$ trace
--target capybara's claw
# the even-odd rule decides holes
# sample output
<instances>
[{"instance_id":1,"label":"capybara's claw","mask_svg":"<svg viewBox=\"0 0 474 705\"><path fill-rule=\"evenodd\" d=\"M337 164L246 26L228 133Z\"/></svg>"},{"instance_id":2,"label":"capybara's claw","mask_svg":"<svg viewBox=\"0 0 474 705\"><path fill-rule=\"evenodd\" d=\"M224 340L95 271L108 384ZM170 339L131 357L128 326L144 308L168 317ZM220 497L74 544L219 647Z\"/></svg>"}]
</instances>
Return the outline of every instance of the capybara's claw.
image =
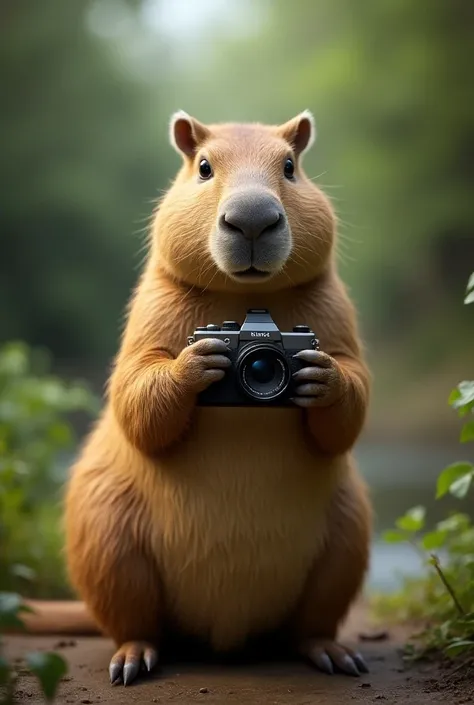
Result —
<instances>
[{"instance_id":1,"label":"capybara's claw","mask_svg":"<svg viewBox=\"0 0 474 705\"><path fill-rule=\"evenodd\" d=\"M146 642L125 642L112 658L110 663L109 670L110 680L112 684L116 684L122 681L125 686L131 684L136 678L140 671L142 664L146 667L147 671L151 671L156 665L158 661L158 653L155 647Z\"/></svg>"},{"instance_id":2,"label":"capybara's claw","mask_svg":"<svg viewBox=\"0 0 474 705\"><path fill-rule=\"evenodd\" d=\"M359 676L363 673L368 673L369 670L361 654L335 642L316 639L309 639L300 645L300 652L314 665L320 670L330 674L334 674L334 667L346 674L354 676Z\"/></svg>"}]
</instances>

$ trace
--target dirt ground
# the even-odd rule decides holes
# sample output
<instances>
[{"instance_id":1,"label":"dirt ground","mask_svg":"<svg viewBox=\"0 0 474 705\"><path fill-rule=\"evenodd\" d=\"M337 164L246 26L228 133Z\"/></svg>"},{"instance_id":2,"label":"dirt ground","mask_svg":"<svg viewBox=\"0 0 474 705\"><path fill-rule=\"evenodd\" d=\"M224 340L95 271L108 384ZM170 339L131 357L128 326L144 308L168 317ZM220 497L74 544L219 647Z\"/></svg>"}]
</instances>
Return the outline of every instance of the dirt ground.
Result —
<instances>
[{"instance_id":1,"label":"dirt ground","mask_svg":"<svg viewBox=\"0 0 474 705\"><path fill-rule=\"evenodd\" d=\"M398 653L405 634L403 629L390 630L388 637L375 640L361 640L360 635L369 630L364 610L357 607L350 617L341 635L348 645L356 644L366 659L371 674L357 678L340 675L329 676L318 672L303 663L265 663L227 667L206 664L186 663L167 665L155 674L143 678L130 686L110 686L108 679L108 663L113 651L113 645L109 640L101 638L68 638L11 636L7 641L7 653L15 662L19 676L17 698L19 703L42 704L35 678L26 674L21 657L29 650L56 650L64 655L69 663L69 672L61 684L56 703L112 704L131 703L202 703L207 705L225 703L240 705L274 704L279 705L343 705L347 703L382 703L402 705L422 705L426 703L457 705L474 702L474 676L462 667L454 675L434 664L406 669Z\"/></svg>"}]
</instances>

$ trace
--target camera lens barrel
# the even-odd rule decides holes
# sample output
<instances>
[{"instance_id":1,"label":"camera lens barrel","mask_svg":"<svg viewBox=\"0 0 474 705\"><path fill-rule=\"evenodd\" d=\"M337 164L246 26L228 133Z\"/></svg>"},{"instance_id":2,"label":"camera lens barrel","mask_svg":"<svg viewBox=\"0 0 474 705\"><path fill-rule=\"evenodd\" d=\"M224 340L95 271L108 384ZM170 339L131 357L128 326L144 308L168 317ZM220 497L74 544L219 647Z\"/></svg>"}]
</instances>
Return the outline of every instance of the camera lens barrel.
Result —
<instances>
[{"instance_id":1,"label":"camera lens barrel","mask_svg":"<svg viewBox=\"0 0 474 705\"><path fill-rule=\"evenodd\" d=\"M252 343L244 347L239 354L236 363L236 380L239 387L248 397L262 402L275 400L285 392L291 380L291 375L288 362L283 352L274 345L266 343Z\"/></svg>"}]
</instances>

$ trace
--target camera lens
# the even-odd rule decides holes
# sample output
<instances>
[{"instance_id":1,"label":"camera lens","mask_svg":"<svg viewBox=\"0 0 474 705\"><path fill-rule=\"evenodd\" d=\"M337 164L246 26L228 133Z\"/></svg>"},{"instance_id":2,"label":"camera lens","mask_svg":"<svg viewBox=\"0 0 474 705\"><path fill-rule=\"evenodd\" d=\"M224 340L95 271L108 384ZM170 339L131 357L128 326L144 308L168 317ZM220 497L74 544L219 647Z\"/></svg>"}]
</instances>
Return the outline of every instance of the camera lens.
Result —
<instances>
[{"instance_id":1,"label":"camera lens","mask_svg":"<svg viewBox=\"0 0 474 705\"><path fill-rule=\"evenodd\" d=\"M237 382L246 395L256 400L269 401L278 397L287 389L290 379L290 372L288 364L282 352L275 346L263 343L257 343L246 346L242 351L237 360Z\"/></svg>"},{"instance_id":2,"label":"camera lens","mask_svg":"<svg viewBox=\"0 0 474 705\"><path fill-rule=\"evenodd\" d=\"M251 374L254 380L260 383L266 383L271 381L274 376L275 372L275 368L274 361L270 359L266 358L261 358L256 360L251 364L250 368Z\"/></svg>"}]
</instances>

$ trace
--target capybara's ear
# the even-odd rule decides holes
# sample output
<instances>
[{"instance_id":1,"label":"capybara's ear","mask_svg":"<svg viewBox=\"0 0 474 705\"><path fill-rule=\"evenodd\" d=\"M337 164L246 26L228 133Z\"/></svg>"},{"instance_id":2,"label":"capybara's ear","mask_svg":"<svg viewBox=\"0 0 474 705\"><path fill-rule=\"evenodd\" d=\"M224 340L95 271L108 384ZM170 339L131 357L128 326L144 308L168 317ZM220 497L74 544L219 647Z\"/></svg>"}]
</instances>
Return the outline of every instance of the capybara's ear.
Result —
<instances>
[{"instance_id":1,"label":"capybara's ear","mask_svg":"<svg viewBox=\"0 0 474 705\"><path fill-rule=\"evenodd\" d=\"M316 136L316 128L313 114L307 109L295 117L278 127L278 134L292 146L295 152L296 156L300 156L310 149L314 143Z\"/></svg>"},{"instance_id":2,"label":"capybara's ear","mask_svg":"<svg viewBox=\"0 0 474 705\"><path fill-rule=\"evenodd\" d=\"M210 135L210 130L203 124L183 111L178 111L172 115L170 123L170 131L169 135L172 146L181 154L189 158L193 158L198 148Z\"/></svg>"}]
</instances>

